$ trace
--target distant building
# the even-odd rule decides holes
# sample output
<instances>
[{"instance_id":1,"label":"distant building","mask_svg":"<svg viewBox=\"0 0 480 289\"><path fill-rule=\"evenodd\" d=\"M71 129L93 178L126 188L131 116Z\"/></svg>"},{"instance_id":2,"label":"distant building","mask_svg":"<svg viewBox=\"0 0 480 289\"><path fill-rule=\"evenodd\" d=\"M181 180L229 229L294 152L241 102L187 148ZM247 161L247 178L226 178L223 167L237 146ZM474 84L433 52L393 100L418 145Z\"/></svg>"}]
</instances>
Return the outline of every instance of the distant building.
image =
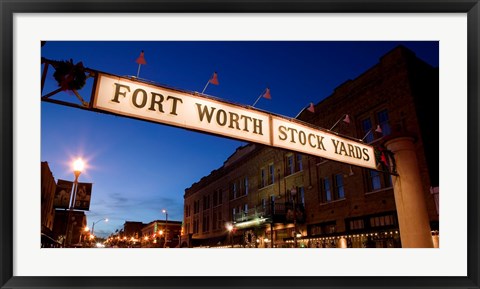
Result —
<instances>
[{"instance_id":1,"label":"distant building","mask_svg":"<svg viewBox=\"0 0 480 289\"><path fill-rule=\"evenodd\" d=\"M128 237L138 238L141 237L142 231L142 229L144 225L142 222L130 221L125 221L123 228L123 230L124 234Z\"/></svg>"},{"instance_id":2,"label":"distant building","mask_svg":"<svg viewBox=\"0 0 480 289\"><path fill-rule=\"evenodd\" d=\"M205 246L214 247L224 246L247 247L292 247L295 240L300 247L402 247L391 176L387 173L353 166L312 156L255 144L248 144L241 147L218 168L184 191L184 235L189 237L189 247ZM298 116L299 120L327 129L338 123L331 131L347 136L359 139L374 146L379 153L388 137L395 134L408 134L415 138L414 149L423 189L417 193L425 199L433 242L438 247L438 217L439 155L439 80L438 69L430 66L405 47L399 46L382 57L380 62L353 80L348 80L337 88L332 95L315 105L315 113L305 110ZM341 121L347 113L350 119L349 123Z\"/></svg>"}]
</instances>

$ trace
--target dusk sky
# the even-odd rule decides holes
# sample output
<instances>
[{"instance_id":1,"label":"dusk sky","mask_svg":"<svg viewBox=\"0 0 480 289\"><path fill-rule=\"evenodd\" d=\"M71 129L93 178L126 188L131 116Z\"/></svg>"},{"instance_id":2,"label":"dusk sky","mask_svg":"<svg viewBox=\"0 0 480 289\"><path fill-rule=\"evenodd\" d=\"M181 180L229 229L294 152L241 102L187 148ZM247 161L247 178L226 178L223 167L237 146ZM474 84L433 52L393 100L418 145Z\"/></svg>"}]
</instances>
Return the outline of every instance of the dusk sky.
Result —
<instances>
[{"instance_id":1,"label":"dusk sky","mask_svg":"<svg viewBox=\"0 0 480 289\"><path fill-rule=\"evenodd\" d=\"M174 41L156 42L93 42L49 41L42 48L42 56L48 59L82 61L85 67L121 76L137 74L138 65L135 61L143 49L147 64L141 67L139 77L184 90L201 92L214 71L218 73L219 85L209 85L204 93L229 101L244 105L252 105L266 87L270 87L271 99L262 98L255 107L277 114L294 117L311 102L317 103L332 94L335 88L349 79L353 79L377 63L380 57L401 43L415 52L417 56L434 66L438 66L439 47L437 42L277 42L273 41L263 42L185 42ZM185 189L219 167L243 142L178 128L42 102L41 109L41 161L47 161L56 180L61 179L73 181L72 161L80 156L87 161L87 169L80 175L79 182L93 182L91 209L86 213L89 227L98 219L109 218L109 223L100 222L95 225L95 234L104 237L123 227L124 221L140 221L145 223L166 218L161 209L167 209L169 220L183 221L183 197ZM43 94L56 89L57 85L51 68ZM78 103L74 93L55 94L52 98ZM88 102L92 85L91 79L80 93Z\"/></svg>"}]
</instances>

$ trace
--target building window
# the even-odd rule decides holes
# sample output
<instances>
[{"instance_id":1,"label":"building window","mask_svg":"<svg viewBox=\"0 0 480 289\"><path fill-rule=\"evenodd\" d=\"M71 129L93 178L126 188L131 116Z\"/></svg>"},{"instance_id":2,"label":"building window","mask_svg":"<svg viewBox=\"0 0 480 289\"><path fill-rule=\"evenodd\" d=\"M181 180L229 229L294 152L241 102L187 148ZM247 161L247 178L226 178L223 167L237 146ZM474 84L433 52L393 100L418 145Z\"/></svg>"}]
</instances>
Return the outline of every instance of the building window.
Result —
<instances>
[{"instance_id":1,"label":"building window","mask_svg":"<svg viewBox=\"0 0 480 289\"><path fill-rule=\"evenodd\" d=\"M193 223L193 233L196 234L198 233L199 224L199 220L197 219L195 219Z\"/></svg>"},{"instance_id":2,"label":"building window","mask_svg":"<svg viewBox=\"0 0 480 289\"><path fill-rule=\"evenodd\" d=\"M286 170L285 175L290 175L303 170L303 158L301 154L288 154L285 161L286 163Z\"/></svg>"},{"instance_id":3,"label":"building window","mask_svg":"<svg viewBox=\"0 0 480 289\"><path fill-rule=\"evenodd\" d=\"M194 201L194 214L198 214L199 213L200 205L200 200L196 200L198 201Z\"/></svg>"},{"instance_id":4,"label":"building window","mask_svg":"<svg viewBox=\"0 0 480 289\"><path fill-rule=\"evenodd\" d=\"M248 204L244 204L244 212L247 216L248 214Z\"/></svg>"},{"instance_id":5,"label":"building window","mask_svg":"<svg viewBox=\"0 0 480 289\"><path fill-rule=\"evenodd\" d=\"M318 235L335 233L336 231L336 223L335 221L331 221L329 222L321 223L308 226L308 234L311 235Z\"/></svg>"},{"instance_id":6,"label":"building window","mask_svg":"<svg viewBox=\"0 0 480 289\"><path fill-rule=\"evenodd\" d=\"M261 171L261 187L265 187L267 182L266 181L266 175L265 168L262 168Z\"/></svg>"},{"instance_id":7,"label":"building window","mask_svg":"<svg viewBox=\"0 0 480 289\"><path fill-rule=\"evenodd\" d=\"M235 221L236 212L236 208L233 208L232 211L232 216L231 220L234 221Z\"/></svg>"},{"instance_id":8,"label":"building window","mask_svg":"<svg viewBox=\"0 0 480 289\"><path fill-rule=\"evenodd\" d=\"M297 160L296 164L297 170L298 171L302 171L303 169L303 156L301 154L297 154L296 156Z\"/></svg>"},{"instance_id":9,"label":"building window","mask_svg":"<svg viewBox=\"0 0 480 289\"><path fill-rule=\"evenodd\" d=\"M223 222L222 213L220 210L218 213L218 220L217 218L218 222L218 228L221 229L223 224L222 224Z\"/></svg>"},{"instance_id":10,"label":"building window","mask_svg":"<svg viewBox=\"0 0 480 289\"><path fill-rule=\"evenodd\" d=\"M209 230L209 215L207 214L203 216L202 232L208 232Z\"/></svg>"},{"instance_id":11,"label":"building window","mask_svg":"<svg viewBox=\"0 0 480 289\"><path fill-rule=\"evenodd\" d=\"M329 202L337 200L345 199L345 190L343 178L343 174L337 174L333 176L321 178L319 179L320 183L321 191L320 189L321 194L320 198L321 202Z\"/></svg>"},{"instance_id":12,"label":"building window","mask_svg":"<svg viewBox=\"0 0 480 289\"><path fill-rule=\"evenodd\" d=\"M249 186L248 181L248 177L244 177L242 182L241 191L241 195L243 196L248 195L248 189L249 191L248 184Z\"/></svg>"},{"instance_id":13,"label":"building window","mask_svg":"<svg viewBox=\"0 0 480 289\"><path fill-rule=\"evenodd\" d=\"M230 199L232 200L237 198L237 191L238 189L237 184L238 183L235 182L231 183L230 188Z\"/></svg>"},{"instance_id":14,"label":"building window","mask_svg":"<svg viewBox=\"0 0 480 289\"><path fill-rule=\"evenodd\" d=\"M269 176L268 183L269 185L273 184L275 179L274 176L275 172L273 163L272 165L271 163L269 166Z\"/></svg>"},{"instance_id":15,"label":"building window","mask_svg":"<svg viewBox=\"0 0 480 289\"><path fill-rule=\"evenodd\" d=\"M286 162L287 168L286 175L290 175L294 173L295 172L294 167L294 156L292 155L288 155L287 158Z\"/></svg>"},{"instance_id":16,"label":"building window","mask_svg":"<svg viewBox=\"0 0 480 289\"><path fill-rule=\"evenodd\" d=\"M212 230L216 230L217 229L218 221L217 216L217 212L213 212L212 223Z\"/></svg>"},{"instance_id":17,"label":"building window","mask_svg":"<svg viewBox=\"0 0 480 289\"><path fill-rule=\"evenodd\" d=\"M391 134L391 129L389 123L389 119L387 110L383 110L379 112L378 113L377 115L380 127L381 127L383 136L386 136Z\"/></svg>"},{"instance_id":18,"label":"building window","mask_svg":"<svg viewBox=\"0 0 480 289\"><path fill-rule=\"evenodd\" d=\"M213 206L215 207L222 204L222 190L220 189L218 189L214 191L213 198Z\"/></svg>"},{"instance_id":19,"label":"building window","mask_svg":"<svg viewBox=\"0 0 480 289\"><path fill-rule=\"evenodd\" d=\"M392 185L391 176L390 174L377 171L373 170L368 170L367 176L368 180L368 188L370 192L376 191L381 189L384 188L390 188Z\"/></svg>"},{"instance_id":20,"label":"building window","mask_svg":"<svg viewBox=\"0 0 480 289\"><path fill-rule=\"evenodd\" d=\"M219 205L222 204L223 200L223 193L221 189L219 189L218 192L218 203Z\"/></svg>"},{"instance_id":21,"label":"building window","mask_svg":"<svg viewBox=\"0 0 480 289\"><path fill-rule=\"evenodd\" d=\"M210 207L210 196L206 195L208 196L204 196L203 199L203 209L204 211L209 209Z\"/></svg>"},{"instance_id":22,"label":"building window","mask_svg":"<svg viewBox=\"0 0 480 289\"><path fill-rule=\"evenodd\" d=\"M305 203L305 194L304 187L299 187L297 191L298 197L297 199L299 204L304 205Z\"/></svg>"},{"instance_id":23,"label":"building window","mask_svg":"<svg viewBox=\"0 0 480 289\"><path fill-rule=\"evenodd\" d=\"M363 229L365 228L364 221L363 219L354 219L349 221L349 229L352 230L358 230Z\"/></svg>"},{"instance_id":24,"label":"building window","mask_svg":"<svg viewBox=\"0 0 480 289\"><path fill-rule=\"evenodd\" d=\"M373 142L374 139L374 135L372 131L372 123L369 117L366 119L362 120L361 124L363 133L364 142L369 143Z\"/></svg>"},{"instance_id":25,"label":"building window","mask_svg":"<svg viewBox=\"0 0 480 289\"><path fill-rule=\"evenodd\" d=\"M294 196L292 195L291 190L289 190L287 191L288 195L287 197L291 203L294 199L295 197L295 201L297 204L304 205L305 201L305 195L304 188L302 187L297 187L295 188L296 192L296 195Z\"/></svg>"},{"instance_id":26,"label":"building window","mask_svg":"<svg viewBox=\"0 0 480 289\"><path fill-rule=\"evenodd\" d=\"M248 195L249 190L249 186L248 177L245 177L244 180L244 185L245 195Z\"/></svg>"},{"instance_id":27,"label":"building window","mask_svg":"<svg viewBox=\"0 0 480 289\"><path fill-rule=\"evenodd\" d=\"M336 195L338 199L343 199L345 198L345 194L343 180L343 176L342 174L338 174L336 175L335 176L335 187Z\"/></svg>"},{"instance_id":28,"label":"building window","mask_svg":"<svg viewBox=\"0 0 480 289\"><path fill-rule=\"evenodd\" d=\"M381 227L396 226L397 224L397 220L394 214L387 214L389 215L378 216L374 216L370 217L370 226L373 227Z\"/></svg>"},{"instance_id":29,"label":"building window","mask_svg":"<svg viewBox=\"0 0 480 289\"><path fill-rule=\"evenodd\" d=\"M332 201L332 197L330 183L330 179L328 178L324 178L323 186L324 188L324 201L328 202Z\"/></svg>"},{"instance_id":30,"label":"building window","mask_svg":"<svg viewBox=\"0 0 480 289\"><path fill-rule=\"evenodd\" d=\"M369 175L370 181L369 183L371 187L370 188L371 191L373 191L381 189L380 173L377 171L373 170L369 170Z\"/></svg>"},{"instance_id":31,"label":"building window","mask_svg":"<svg viewBox=\"0 0 480 289\"><path fill-rule=\"evenodd\" d=\"M274 178L275 171L273 163L265 167L261 168L260 175L261 180L260 187L264 187L270 185L274 183L275 177Z\"/></svg>"}]
</instances>

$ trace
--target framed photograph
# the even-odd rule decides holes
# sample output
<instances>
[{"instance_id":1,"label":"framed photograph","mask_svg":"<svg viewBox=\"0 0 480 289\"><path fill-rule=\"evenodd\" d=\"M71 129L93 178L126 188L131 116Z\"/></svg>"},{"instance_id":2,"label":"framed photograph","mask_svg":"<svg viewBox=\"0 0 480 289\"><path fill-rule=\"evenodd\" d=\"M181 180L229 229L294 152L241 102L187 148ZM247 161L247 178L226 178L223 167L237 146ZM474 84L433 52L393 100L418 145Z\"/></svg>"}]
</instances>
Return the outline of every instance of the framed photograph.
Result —
<instances>
[{"instance_id":1,"label":"framed photograph","mask_svg":"<svg viewBox=\"0 0 480 289\"><path fill-rule=\"evenodd\" d=\"M1 138L1 288L196 288L200 287L285 288L479 288L478 148L479 16L479 1L316 1L304 2L190 1L178 3L160 0L147 2L84 1L2 1Z\"/></svg>"}]
</instances>

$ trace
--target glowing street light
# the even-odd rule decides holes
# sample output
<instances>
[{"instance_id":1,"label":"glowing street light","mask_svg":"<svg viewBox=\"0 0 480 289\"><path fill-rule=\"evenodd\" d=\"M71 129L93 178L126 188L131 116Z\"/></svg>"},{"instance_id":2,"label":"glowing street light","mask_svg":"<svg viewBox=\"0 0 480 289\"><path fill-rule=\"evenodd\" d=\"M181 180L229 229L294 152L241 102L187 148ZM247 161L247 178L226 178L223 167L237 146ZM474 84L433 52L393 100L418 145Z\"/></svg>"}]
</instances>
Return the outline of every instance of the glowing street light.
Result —
<instances>
[{"instance_id":1,"label":"glowing street light","mask_svg":"<svg viewBox=\"0 0 480 289\"><path fill-rule=\"evenodd\" d=\"M78 159L74 161L73 165L74 173L79 175L83 170L85 165L84 161L82 159L78 158Z\"/></svg>"},{"instance_id":2,"label":"glowing street light","mask_svg":"<svg viewBox=\"0 0 480 289\"><path fill-rule=\"evenodd\" d=\"M233 243L232 232L234 227L233 226L231 223L227 223L226 226L226 228L229 233L229 236L232 249L233 247Z\"/></svg>"}]
</instances>

